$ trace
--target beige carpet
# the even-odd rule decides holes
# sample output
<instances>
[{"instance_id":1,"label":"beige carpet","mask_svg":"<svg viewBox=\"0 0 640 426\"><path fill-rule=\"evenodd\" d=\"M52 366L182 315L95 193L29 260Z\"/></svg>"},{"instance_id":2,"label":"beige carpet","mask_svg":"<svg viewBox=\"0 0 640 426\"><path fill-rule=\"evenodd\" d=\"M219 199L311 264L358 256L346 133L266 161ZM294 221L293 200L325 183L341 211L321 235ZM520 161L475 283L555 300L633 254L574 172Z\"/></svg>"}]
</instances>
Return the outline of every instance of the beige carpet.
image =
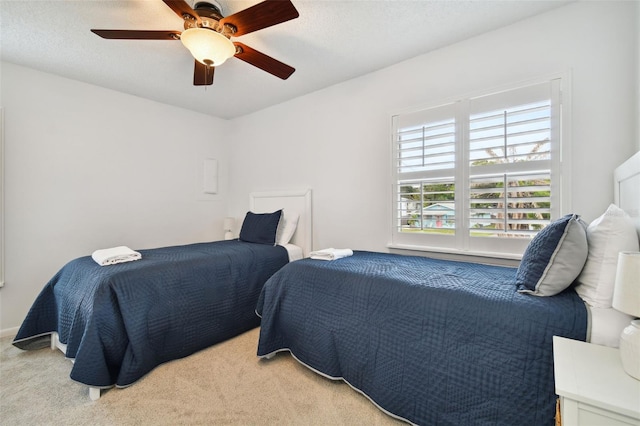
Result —
<instances>
[{"instance_id":1,"label":"beige carpet","mask_svg":"<svg viewBox=\"0 0 640 426\"><path fill-rule=\"evenodd\" d=\"M30 351L22 351L12 346L10 338L0 338L0 425L148 425L274 425L392 425L405 424L385 414L366 398L343 382L326 379L298 363L287 351L270 360L260 360L255 356L259 329L255 329L233 339L197 353L189 357L163 364L127 389L108 389L97 402L88 398L88 388L71 380L69 376L71 364L61 353L47 348Z\"/></svg>"}]
</instances>

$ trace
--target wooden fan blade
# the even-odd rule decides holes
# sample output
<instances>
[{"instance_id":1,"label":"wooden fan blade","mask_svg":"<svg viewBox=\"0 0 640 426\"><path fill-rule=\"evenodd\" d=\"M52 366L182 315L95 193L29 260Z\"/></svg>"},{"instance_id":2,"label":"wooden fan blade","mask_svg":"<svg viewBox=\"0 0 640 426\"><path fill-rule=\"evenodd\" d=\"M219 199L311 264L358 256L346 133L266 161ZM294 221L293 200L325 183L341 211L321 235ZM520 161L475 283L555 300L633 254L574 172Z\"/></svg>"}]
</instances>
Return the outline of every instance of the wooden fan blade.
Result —
<instances>
[{"instance_id":1,"label":"wooden fan blade","mask_svg":"<svg viewBox=\"0 0 640 426\"><path fill-rule=\"evenodd\" d=\"M211 66L208 67L196 60L195 62L193 84L196 86L213 85L213 80L215 67Z\"/></svg>"},{"instance_id":2,"label":"wooden fan blade","mask_svg":"<svg viewBox=\"0 0 640 426\"><path fill-rule=\"evenodd\" d=\"M285 80L295 71L295 69L271 57L253 49L239 42L234 42L234 44L240 51L236 53L235 57L244 61L273 75Z\"/></svg>"},{"instance_id":3,"label":"wooden fan blade","mask_svg":"<svg viewBox=\"0 0 640 426\"><path fill-rule=\"evenodd\" d=\"M290 0L267 0L244 10L224 18L220 22L221 25L229 24L235 27L236 31L232 36L240 36L299 17L298 12Z\"/></svg>"},{"instance_id":4,"label":"wooden fan blade","mask_svg":"<svg viewBox=\"0 0 640 426\"><path fill-rule=\"evenodd\" d=\"M150 40L179 40L181 32L177 31L155 31L133 30L113 30L91 29L92 32L105 39L127 39Z\"/></svg>"},{"instance_id":5,"label":"wooden fan blade","mask_svg":"<svg viewBox=\"0 0 640 426\"><path fill-rule=\"evenodd\" d=\"M181 0L163 0L165 4L169 7L179 16L183 19L192 19L196 21L198 25L198 27L201 26L201 20L199 16L185 1Z\"/></svg>"}]
</instances>

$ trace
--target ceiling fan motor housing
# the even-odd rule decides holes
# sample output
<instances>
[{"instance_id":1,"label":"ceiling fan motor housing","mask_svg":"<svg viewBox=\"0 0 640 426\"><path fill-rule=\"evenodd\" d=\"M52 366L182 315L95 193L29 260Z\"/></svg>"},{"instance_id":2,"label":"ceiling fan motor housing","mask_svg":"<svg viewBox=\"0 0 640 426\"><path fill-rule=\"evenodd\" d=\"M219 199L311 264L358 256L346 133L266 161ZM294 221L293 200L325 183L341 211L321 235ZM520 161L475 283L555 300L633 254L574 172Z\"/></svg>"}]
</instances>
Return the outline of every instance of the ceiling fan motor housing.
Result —
<instances>
[{"instance_id":1,"label":"ceiling fan motor housing","mask_svg":"<svg viewBox=\"0 0 640 426\"><path fill-rule=\"evenodd\" d=\"M222 33L229 37L234 32L232 28L220 28L219 21L224 18L221 6L216 2L211 3L209 2L197 2L194 7L194 11L199 15L201 22L201 27L211 29ZM197 28L198 25L195 19L190 19L190 17L185 17L184 25L185 30L191 28Z\"/></svg>"},{"instance_id":2,"label":"ceiling fan motor housing","mask_svg":"<svg viewBox=\"0 0 640 426\"><path fill-rule=\"evenodd\" d=\"M210 2L199 2L195 3L194 10L201 16L199 17L208 16L212 17L217 16L218 21L223 18L221 5L215 1L211 0Z\"/></svg>"}]
</instances>

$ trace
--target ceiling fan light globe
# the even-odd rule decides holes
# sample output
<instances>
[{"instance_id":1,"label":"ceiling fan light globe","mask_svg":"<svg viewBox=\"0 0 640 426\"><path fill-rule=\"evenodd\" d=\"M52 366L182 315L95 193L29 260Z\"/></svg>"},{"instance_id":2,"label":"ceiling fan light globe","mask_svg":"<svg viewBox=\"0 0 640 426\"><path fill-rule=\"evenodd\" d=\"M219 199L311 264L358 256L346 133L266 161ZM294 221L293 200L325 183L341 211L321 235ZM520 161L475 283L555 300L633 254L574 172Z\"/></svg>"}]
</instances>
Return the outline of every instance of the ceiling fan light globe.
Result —
<instances>
[{"instance_id":1,"label":"ceiling fan light globe","mask_svg":"<svg viewBox=\"0 0 640 426\"><path fill-rule=\"evenodd\" d=\"M190 52L195 59L205 65L210 66L216 66L220 65L235 54L235 46L227 37L213 30L204 28L190 28L182 32L181 36L181 40L183 44Z\"/></svg>"}]
</instances>

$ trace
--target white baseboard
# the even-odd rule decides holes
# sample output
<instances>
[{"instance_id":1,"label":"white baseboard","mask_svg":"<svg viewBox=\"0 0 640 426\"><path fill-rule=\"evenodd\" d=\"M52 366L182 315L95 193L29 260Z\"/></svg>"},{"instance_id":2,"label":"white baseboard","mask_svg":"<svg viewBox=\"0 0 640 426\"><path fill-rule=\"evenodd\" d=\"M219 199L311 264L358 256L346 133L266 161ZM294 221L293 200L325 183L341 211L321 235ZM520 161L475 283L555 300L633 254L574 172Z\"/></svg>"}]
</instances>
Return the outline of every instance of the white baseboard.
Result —
<instances>
[{"instance_id":1,"label":"white baseboard","mask_svg":"<svg viewBox=\"0 0 640 426\"><path fill-rule=\"evenodd\" d=\"M19 327L12 327L14 328L2 329L0 331L0 338L9 337L15 337L19 329Z\"/></svg>"}]
</instances>

